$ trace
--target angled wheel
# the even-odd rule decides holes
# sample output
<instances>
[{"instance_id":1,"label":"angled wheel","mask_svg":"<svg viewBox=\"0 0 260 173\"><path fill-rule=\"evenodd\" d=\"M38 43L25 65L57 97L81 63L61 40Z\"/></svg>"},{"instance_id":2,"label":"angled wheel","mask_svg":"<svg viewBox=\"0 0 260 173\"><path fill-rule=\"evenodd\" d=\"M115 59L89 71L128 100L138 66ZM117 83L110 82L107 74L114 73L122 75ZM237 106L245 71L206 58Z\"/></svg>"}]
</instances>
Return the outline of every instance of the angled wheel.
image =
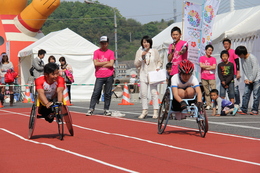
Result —
<instances>
[{"instance_id":1,"label":"angled wheel","mask_svg":"<svg viewBox=\"0 0 260 173\"><path fill-rule=\"evenodd\" d=\"M75 135L74 134L72 123L72 120L71 115L69 111L67 106L63 105L62 108L61 112L63 117L64 117L65 122L68 130L71 136Z\"/></svg>"},{"instance_id":2,"label":"angled wheel","mask_svg":"<svg viewBox=\"0 0 260 173\"><path fill-rule=\"evenodd\" d=\"M33 104L31 110L29 121L29 130L28 137L30 140L33 134L36 121L37 117L36 118L37 114L36 116L37 108L35 104Z\"/></svg>"},{"instance_id":3,"label":"angled wheel","mask_svg":"<svg viewBox=\"0 0 260 173\"><path fill-rule=\"evenodd\" d=\"M198 114L200 114L198 120L197 118L198 127L201 137L205 138L203 137L205 137L207 132L208 132L208 120L205 109L202 109L204 110L200 113Z\"/></svg>"},{"instance_id":4,"label":"angled wheel","mask_svg":"<svg viewBox=\"0 0 260 173\"><path fill-rule=\"evenodd\" d=\"M168 111L169 113L170 103L170 94L169 89L167 89L163 97L162 102L159 109L158 122L158 134L162 134L164 131L167 125L169 118Z\"/></svg>"}]
</instances>

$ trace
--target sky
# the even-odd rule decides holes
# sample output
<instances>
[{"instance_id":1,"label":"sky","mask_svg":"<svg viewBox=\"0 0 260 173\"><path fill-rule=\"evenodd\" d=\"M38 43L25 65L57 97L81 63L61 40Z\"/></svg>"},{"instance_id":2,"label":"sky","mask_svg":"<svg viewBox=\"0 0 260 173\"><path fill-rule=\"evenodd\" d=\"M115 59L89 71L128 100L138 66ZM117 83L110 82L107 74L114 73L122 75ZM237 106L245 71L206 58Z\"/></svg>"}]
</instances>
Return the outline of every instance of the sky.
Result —
<instances>
[{"instance_id":1,"label":"sky","mask_svg":"<svg viewBox=\"0 0 260 173\"><path fill-rule=\"evenodd\" d=\"M93 1L98 1L102 4L117 8L120 12L123 17L127 18L132 18L138 21L143 24L145 24L154 21L160 21L163 19L166 21L173 20L175 15L177 22L181 21L182 17L183 0L93 0ZM260 5L260 0L232 0L235 1L235 9L247 8L255 6ZM221 0L219 9L219 13L228 12L230 9L229 0ZM193 2L198 4L202 4L204 0L192 0L189 2ZM60 0L63 1L77 1L84 2L84 0ZM176 13L174 13L174 9L176 9Z\"/></svg>"}]
</instances>

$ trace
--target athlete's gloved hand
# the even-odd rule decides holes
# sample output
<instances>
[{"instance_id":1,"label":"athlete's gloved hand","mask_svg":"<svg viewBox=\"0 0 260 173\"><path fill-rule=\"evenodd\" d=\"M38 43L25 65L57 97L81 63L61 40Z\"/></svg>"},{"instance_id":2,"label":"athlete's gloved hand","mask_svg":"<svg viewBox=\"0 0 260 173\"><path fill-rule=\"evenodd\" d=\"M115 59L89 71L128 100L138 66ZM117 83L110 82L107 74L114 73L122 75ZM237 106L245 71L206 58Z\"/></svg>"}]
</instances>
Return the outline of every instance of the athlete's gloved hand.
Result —
<instances>
[{"instance_id":1,"label":"athlete's gloved hand","mask_svg":"<svg viewBox=\"0 0 260 173\"><path fill-rule=\"evenodd\" d=\"M181 107L181 111L187 108L188 105L187 104L185 101L181 101L180 103Z\"/></svg>"},{"instance_id":2,"label":"athlete's gloved hand","mask_svg":"<svg viewBox=\"0 0 260 173\"><path fill-rule=\"evenodd\" d=\"M197 102L196 106L197 106L199 112L203 110L203 102Z\"/></svg>"}]
</instances>

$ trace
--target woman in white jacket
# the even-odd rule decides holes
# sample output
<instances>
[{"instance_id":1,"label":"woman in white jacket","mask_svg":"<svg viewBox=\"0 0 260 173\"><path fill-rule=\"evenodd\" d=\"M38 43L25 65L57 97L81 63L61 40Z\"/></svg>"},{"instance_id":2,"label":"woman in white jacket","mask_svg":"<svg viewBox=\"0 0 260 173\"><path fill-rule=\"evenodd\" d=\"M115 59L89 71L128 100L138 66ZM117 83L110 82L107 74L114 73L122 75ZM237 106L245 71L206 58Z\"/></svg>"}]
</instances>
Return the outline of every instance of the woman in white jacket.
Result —
<instances>
[{"instance_id":1,"label":"woman in white jacket","mask_svg":"<svg viewBox=\"0 0 260 173\"><path fill-rule=\"evenodd\" d=\"M140 69L140 90L141 94L142 108L143 108L142 113L138 118L142 119L146 117L148 113L148 102L147 98L148 94L148 88L150 85L150 91L153 103L154 112L153 117L153 118L157 118L158 116L158 111L159 107L157 89L157 84L149 84L149 81L148 72L153 71L159 71L162 65L162 61L159 55L159 54L158 50L154 49L152 49L152 39L148 36L144 36L141 41L141 44L142 48L137 51L134 63L136 67Z\"/></svg>"}]
</instances>

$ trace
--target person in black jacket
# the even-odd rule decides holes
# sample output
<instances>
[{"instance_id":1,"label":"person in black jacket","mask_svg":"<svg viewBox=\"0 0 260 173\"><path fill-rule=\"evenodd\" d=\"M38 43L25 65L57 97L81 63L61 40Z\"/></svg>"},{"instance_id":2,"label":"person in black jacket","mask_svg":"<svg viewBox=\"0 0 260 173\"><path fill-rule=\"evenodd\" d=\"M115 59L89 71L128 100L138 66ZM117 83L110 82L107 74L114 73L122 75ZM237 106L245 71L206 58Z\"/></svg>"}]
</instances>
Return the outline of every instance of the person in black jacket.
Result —
<instances>
[{"instance_id":1,"label":"person in black jacket","mask_svg":"<svg viewBox=\"0 0 260 173\"><path fill-rule=\"evenodd\" d=\"M229 54L227 50L223 50L220 56L222 60L222 62L218 64L218 75L221 82L220 89L220 96L223 100L224 99L226 95L226 91L227 89L229 99L233 104L234 102L234 94L235 96L234 89L234 67L233 63L232 63L228 61L229 57Z\"/></svg>"}]
</instances>

